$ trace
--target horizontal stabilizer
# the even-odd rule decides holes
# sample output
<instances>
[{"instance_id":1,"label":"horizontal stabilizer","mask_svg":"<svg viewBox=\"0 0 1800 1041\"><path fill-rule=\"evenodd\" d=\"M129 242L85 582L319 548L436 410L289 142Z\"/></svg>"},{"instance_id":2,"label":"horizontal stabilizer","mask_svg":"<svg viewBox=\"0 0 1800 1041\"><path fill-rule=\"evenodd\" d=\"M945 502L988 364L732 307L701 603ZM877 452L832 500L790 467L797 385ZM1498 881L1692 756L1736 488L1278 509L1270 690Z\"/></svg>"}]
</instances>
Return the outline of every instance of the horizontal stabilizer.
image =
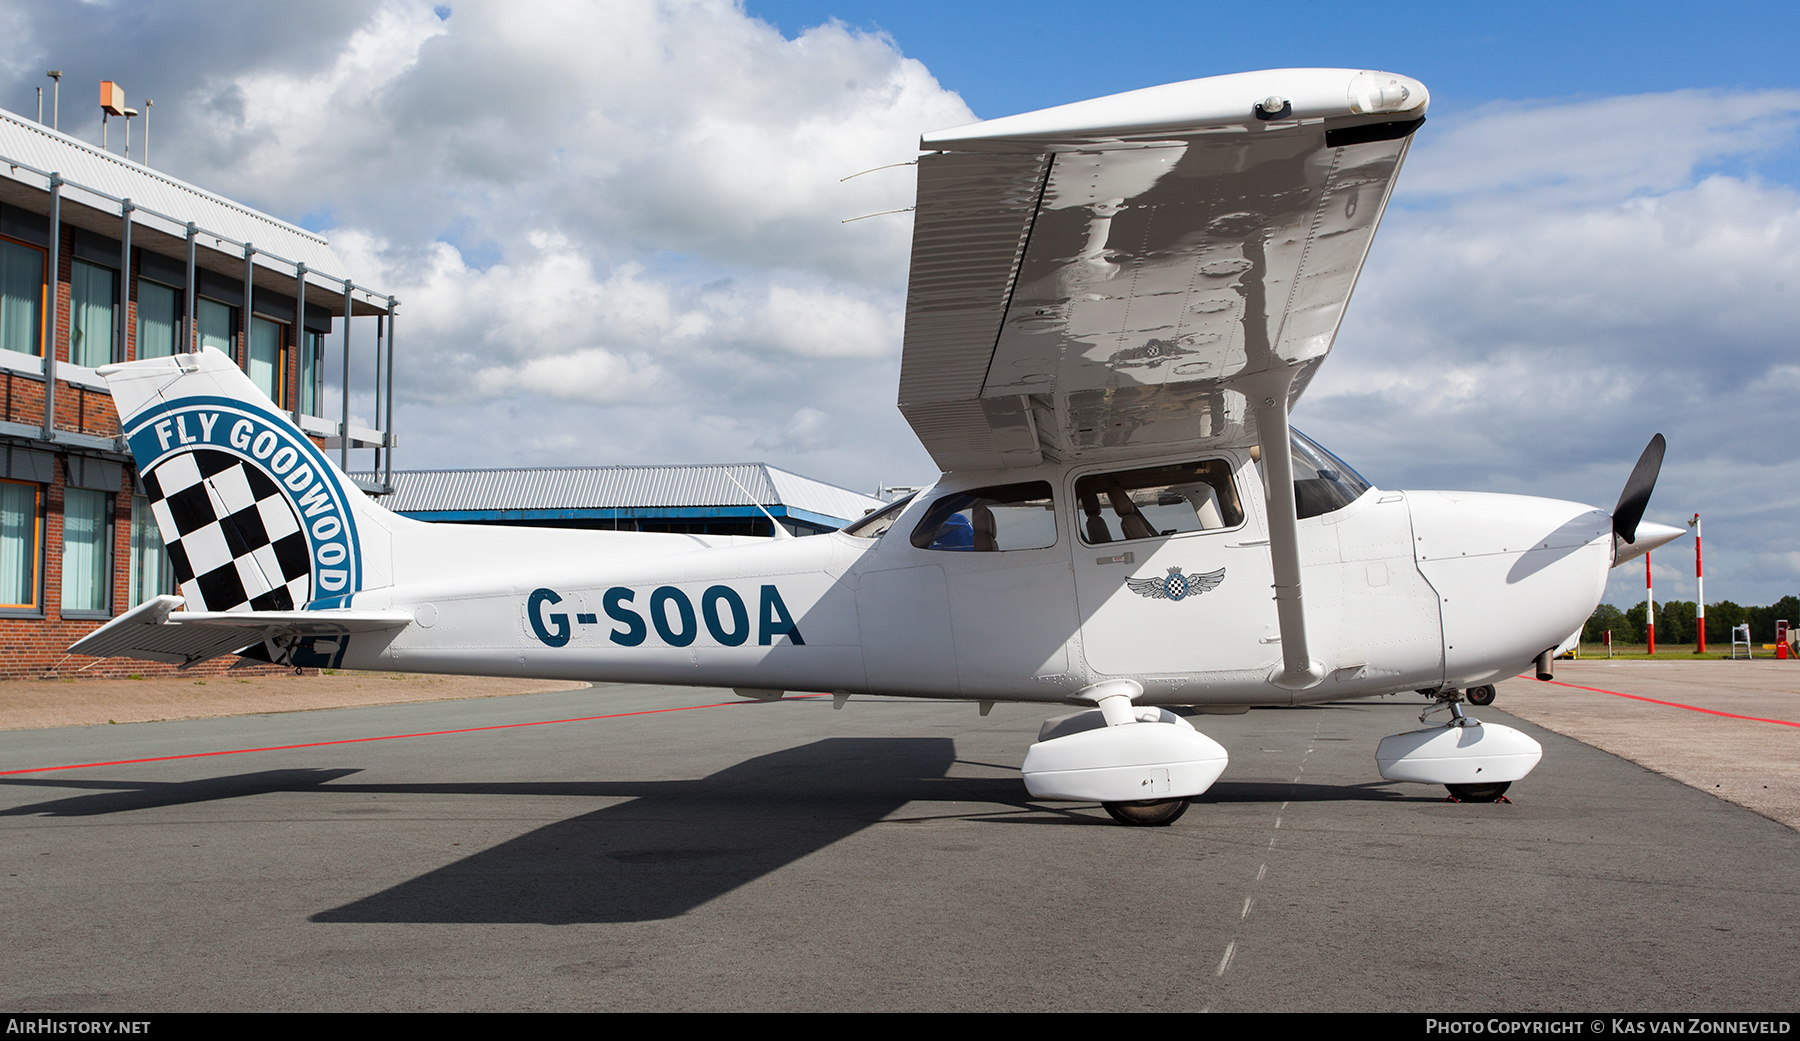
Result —
<instances>
[{"instance_id":1,"label":"horizontal stabilizer","mask_svg":"<svg viewBox=\"0 0 1800 1041\"><path fill-rule=\"evenodd\" d=\"M319 639L334 644L335 657L341 658L343 638L357 634L386 633L390 638L412 622L412 614L402 611L297 611L207 612L177 611L184 603L182 596L164 595L153 598L87 635L68 649L70 653L105 658L120 657L174 664L184 668L265 642L277 653L268 658L282 664L318 664L294 656L296 649L314 650Z\"/></svg>"}]
</instances>

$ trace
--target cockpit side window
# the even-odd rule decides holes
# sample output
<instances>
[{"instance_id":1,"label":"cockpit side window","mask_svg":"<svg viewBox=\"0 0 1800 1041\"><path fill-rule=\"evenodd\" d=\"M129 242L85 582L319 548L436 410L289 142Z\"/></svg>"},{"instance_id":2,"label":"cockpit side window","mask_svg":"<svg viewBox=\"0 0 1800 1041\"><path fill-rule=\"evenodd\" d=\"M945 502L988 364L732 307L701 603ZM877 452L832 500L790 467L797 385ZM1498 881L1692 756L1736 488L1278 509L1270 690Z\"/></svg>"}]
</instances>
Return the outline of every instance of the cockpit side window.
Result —
<instances>
[{"instance_id":1,"label":"cockpit side window","mask_svg":"<svg viewBox=\"0 0 1800 1041\"><path fill-rule=\"evenodd\" d=\"M1234 527L1243 522L1244 515L1228 462L1218 459L1083 476L1076 482L1076 495L1082 514L1082 540L1090 545Z\"/></svg>"},{"instance_id":2,"label":"cockpit side window","mask_svg":"<svg viewBox=\"0 0 1800 1041\"><path fill-rule=\"evenodd\" d=\"M1037 481L975 489L949 494L934 501L914 530L911 539L913 546L929 550L986 552L1046 548L1054 545L1057 539L1052 489L1048 482Z\"/></svg>"},{"instance_id":3,"label":"cockpit side window","mask_svg":"<svg viewBox=\"0 0 1800 1041\"><path fill-rule=\"evenodd\" d=\"M872 512L841 529L841 533L855 537L869 539L878 539L885 535L900 515L919 493L914 492L886 506Z\"/></svg>"}]
</instances>

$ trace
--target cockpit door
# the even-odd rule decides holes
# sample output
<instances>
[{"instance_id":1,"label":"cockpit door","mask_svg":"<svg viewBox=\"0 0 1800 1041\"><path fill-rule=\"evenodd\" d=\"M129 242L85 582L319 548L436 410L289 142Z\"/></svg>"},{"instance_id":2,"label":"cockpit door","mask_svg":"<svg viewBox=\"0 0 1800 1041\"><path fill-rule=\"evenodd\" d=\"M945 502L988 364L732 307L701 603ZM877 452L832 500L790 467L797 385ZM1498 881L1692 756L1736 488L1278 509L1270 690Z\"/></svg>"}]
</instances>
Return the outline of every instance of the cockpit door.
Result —
<instances>
[{"instance_id":1,"label":"cockpit door","mask_svg":"<svg viewBox=\"0 0 1800 1041\"><path fill-rule=\"evenodd\" d=\"M1101 674L1140 677L1171 673L1264 672L1279 659L1279 638L1272 593L1272 574L1255 470L1247 457L1224 455L1155 465L1084 469L1071 475L1075 548L1074 566L1084 652L1089 666Z\"/></svg>"}]
</instances>

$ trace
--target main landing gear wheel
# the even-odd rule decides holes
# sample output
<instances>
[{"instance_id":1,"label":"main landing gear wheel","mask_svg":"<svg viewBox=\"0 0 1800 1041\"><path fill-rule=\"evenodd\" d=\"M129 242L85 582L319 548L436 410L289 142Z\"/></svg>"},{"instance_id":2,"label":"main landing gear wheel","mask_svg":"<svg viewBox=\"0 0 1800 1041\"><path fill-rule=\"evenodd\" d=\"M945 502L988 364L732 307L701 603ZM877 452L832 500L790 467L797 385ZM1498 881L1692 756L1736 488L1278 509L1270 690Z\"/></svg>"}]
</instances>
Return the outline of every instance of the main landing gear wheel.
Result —
<instances>
[{"instance_id":1,"label":"main landing gear wheel","mask_svg":"<svg viewBox=\"0 0 1800 1041\"><path fill-rule=\"evenodd\" d=\"M1107 802L1102 804L1107 813L1118 823L1134 826L1166 826L1181 817L1188 807L1190 800L1183 798L1171 800L1119 802Z\"/></svg>"},{"instance_id":2,"label":"main landing gear wheel","mask_svg":"<svg viewBox=\"0 0 1800 1041\"><path fill-rule=\"evenodd\" d=\"M1491 685L1484 685L1470 688L1466 691L1465 698L1471 705L1484 706L1490 705L1494 702L1496 694L1495 687Z\"/></svg>"},{"instance_id":3,"label":"main landing gear wheel","mask_svg":"<svg viewBox=\"0 0 1800 1041\"><path fill-rule=\"evenodd\" d=\"M1499 801L1510 786L1510 781L1486 784L1451 784L1446 786L1452 797L1461 802L1480 803L1490 803Z\"/></svg>"}]
</instances>

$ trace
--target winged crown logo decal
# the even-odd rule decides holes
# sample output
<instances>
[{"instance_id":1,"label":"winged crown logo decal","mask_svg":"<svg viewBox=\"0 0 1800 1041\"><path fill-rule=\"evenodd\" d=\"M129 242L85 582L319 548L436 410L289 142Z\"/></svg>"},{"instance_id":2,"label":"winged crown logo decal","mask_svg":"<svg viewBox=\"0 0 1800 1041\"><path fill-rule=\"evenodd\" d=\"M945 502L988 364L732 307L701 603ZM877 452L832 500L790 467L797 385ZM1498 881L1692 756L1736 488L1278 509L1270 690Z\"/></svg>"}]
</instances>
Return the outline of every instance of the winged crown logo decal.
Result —
<instances>
[{"instance_id":1,"label":"winged crown logo decal","mask_svg":"<svg viewBox=\"0 0 1800 1041\"><path fill-rule=\"evenodd\" d=\"M1180 565L1167 568L1167 575L1161 578L1127 579L1127 585L1132 592L1147 598L1179 601L1191 595L1196 595L1213 590L1223 581L1226 569L1222 568L1203 574L1184 574Z\"/></svg>"}]
</instances>

